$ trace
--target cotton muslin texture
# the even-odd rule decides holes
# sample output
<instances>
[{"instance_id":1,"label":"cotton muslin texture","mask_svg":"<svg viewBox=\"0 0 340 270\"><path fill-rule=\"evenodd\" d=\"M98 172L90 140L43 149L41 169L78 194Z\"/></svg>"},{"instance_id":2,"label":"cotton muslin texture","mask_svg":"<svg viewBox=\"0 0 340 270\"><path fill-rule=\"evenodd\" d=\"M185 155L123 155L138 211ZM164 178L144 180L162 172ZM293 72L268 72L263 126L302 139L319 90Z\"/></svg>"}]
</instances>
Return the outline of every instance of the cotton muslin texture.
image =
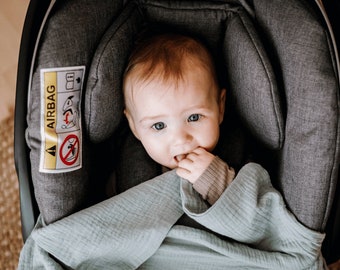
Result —
<instances>
[{"instance_id":1,"label":"cotton muslin texture","mask_svg":"<svg viewBox=\"0 0 340 270\"><path fill-rule=\"evenodd\" d=\"M174 269L286 269L324 269L324 262L320 250L324 235L313 231L303 226L286 209L281 196L271 185L267 172L259 165L251 163L243 167L235 179L214 205L210 207L192 187L190 183L178 177L175 171L171 171L130 189L110 199L44 227L41 220L26 243L20 257L19 269ZM176 222L184 213L206 228L204 230L176 224Z\"/></svg>"}]
</instances>

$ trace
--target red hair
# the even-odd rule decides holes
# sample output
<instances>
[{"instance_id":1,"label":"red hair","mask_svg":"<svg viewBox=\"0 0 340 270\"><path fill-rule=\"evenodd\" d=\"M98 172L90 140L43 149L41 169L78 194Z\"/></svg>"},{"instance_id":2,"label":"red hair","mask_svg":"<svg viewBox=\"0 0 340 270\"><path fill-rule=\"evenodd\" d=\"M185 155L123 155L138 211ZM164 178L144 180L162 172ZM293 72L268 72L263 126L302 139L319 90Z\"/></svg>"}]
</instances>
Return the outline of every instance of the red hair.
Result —
<instances>
[{"instance_id":1,"label":"red hair","mask_svg":"<svg viewBox=\"0 0 340 270\"><path fill-rule=\"evenodd\" d=\"M134 73L135 79L139 81L145 81L156 78L161 78L165 83L174 80L176 84L182 79L186 70L190 69L190 65L199 65L199 67L205 69L212 77L218 86L218 82L213 59L208 50L202 43L195 39L190 37L178 34L169 34L167 33L147 38L138 43L130 56L129 61L124 76L124 89L125 87L125 83L129 78L132 73Z\"/></svg>"}]
</instances>

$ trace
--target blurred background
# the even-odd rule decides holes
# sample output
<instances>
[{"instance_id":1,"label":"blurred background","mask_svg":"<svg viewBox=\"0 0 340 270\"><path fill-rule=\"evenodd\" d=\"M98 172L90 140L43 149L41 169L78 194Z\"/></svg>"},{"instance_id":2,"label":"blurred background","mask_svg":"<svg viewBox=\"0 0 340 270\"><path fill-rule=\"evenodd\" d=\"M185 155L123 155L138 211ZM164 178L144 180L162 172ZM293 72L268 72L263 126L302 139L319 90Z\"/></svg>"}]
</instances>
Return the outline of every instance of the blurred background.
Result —
<instances>
[{"instance_id":1,"label":"blurred background","mask_svg":"<svg viewBox=\"0 0 340 270\"><path fill-rule=\"evenodd\" d=\"M0 59L1 63L0 68L0 270L11 270L17 268L19 253L22 247L22 243L20 219L19 194L18 182L14 167L13 146L13 126L16 79L18 56L22 29L26 12L30 0L0 0Z\"/></svg>"},{"instance_id":2,"label":"blurred background","mask_svg":"<svg viewBox=\"0 0 340 270\"><path fill-rule=\"evenodd\" d=\"M0 68L0 77L1 75L0 84L0 121L7 117L9 112L8 109L14 104L15 96L16 74L19 48L21 33L26 12L28 6L29 0L2 0L0 3L0 31L1 35L0 44L0 59L1 63Z\"/></svg>"}]
</instances>

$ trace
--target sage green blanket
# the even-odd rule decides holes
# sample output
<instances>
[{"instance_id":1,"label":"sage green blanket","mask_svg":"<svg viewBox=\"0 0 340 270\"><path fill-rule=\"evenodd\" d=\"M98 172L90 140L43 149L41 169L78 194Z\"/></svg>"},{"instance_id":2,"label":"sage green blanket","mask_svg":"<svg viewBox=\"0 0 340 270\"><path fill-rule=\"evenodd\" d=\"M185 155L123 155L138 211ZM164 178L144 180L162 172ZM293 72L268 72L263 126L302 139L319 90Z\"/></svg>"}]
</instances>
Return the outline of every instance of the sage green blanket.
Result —
<instances>
[{"instance_id":1,"label":"sage green blanket","mask_svg":"<svg viewBox=\"0 0 340 270\"><path fill-rule=\"evenodd\" d=\"M128 190L112 198L47 226L42 226L41 219L26 242L20 256L19 269L146 269L210 269L273 269L277 270L326 269L320 250L324 235L310 230L299 223L292 214L286 210L282 197L271 185L267 172L259 165L251 163L242 168L232 183L213 206L209 207L193 189L190 183L178 177L175 172L171 171ZM179 225L178 221L183 214L196 222L197 226Z\"/></svg>"}]
</instances>

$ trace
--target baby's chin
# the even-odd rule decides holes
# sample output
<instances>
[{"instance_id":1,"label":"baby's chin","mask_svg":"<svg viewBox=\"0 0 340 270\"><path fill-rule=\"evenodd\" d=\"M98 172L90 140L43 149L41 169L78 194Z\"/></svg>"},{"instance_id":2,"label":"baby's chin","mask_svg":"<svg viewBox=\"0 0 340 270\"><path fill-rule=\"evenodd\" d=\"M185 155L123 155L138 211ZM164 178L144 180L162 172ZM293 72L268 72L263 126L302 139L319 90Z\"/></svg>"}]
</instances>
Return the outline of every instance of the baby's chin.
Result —
<instances>
[{"instance_id":1,"label":"baby's chin","mask_svg":"<svg viewBox=\"0 0 340 270\"><path fill-rule=\"evenodd\" d=\"M178 168L178 167L177 163L176 165L168 165L170 164L165 165L161 164L162 166L168 170L170 170Z\"/></svg>"}]
</instances>

